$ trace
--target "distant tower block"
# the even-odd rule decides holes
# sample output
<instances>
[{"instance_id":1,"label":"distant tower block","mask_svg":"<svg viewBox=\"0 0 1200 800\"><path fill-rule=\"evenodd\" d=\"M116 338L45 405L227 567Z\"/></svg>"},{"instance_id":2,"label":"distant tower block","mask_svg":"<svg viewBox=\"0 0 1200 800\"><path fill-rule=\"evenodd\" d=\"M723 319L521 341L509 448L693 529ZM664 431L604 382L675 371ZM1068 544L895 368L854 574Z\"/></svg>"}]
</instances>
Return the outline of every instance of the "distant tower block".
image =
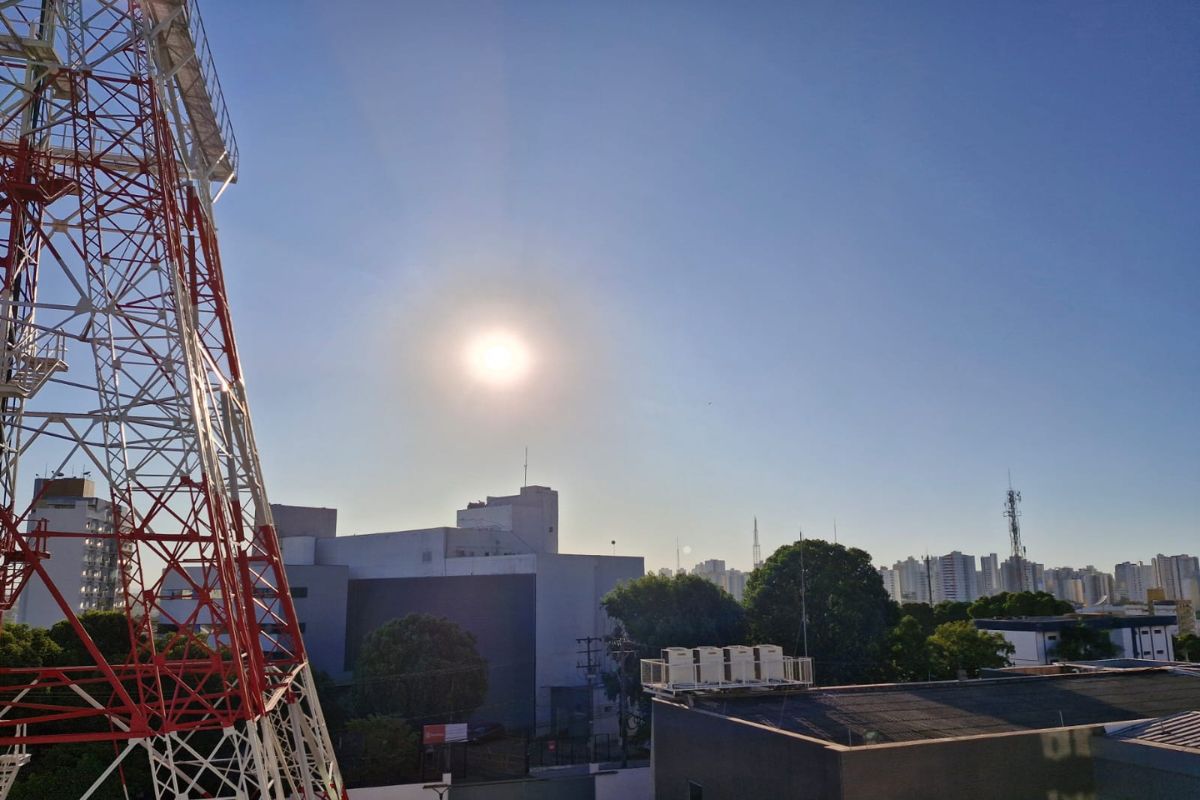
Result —
<instances>
[{"instance_id":1,"label":"distant tower block","mask_svg":"<svg viewBox=\"0 0 1200 800\"><path fill-rule=\"evenodd\" d=\"M148 760L153 797L336 800L345 796L288 588L259 461L229 308L213 216L214 200L237 178L238 152L195 0L23 0L0 3L0 358L0 620L18 609L26 591L37 589L43 611L66 621L81 657L77 665L0 667L0 800L34 745L109 741L109 781L124 782L133 759ZM55 458L47 477L61 477L82 460L108 513L77 523L19 499L18 470L24 454ZM96 645L80 617L88 607L110 607L125 615L128 647ZM171 609L168 579L192 600L186 613ZM53 557L56 552L83 560L65 576ZM61 492L43 480L37 493Z\"/></svg>"}]
</instances>

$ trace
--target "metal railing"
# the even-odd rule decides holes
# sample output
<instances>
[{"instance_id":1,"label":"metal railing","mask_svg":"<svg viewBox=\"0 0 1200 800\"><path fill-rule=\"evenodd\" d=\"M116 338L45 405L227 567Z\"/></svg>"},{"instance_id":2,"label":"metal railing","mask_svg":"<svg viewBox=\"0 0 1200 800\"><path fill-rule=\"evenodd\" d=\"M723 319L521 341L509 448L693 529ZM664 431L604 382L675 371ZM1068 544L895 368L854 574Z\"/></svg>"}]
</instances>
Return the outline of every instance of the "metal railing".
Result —
<instances>
[{"instance_id":1,"label":"metal railing","mask_svg":"<svg viewBox=\"0 0 1200 800\"><path fill-rule=\"evenodd\" d=\"M236 174L238 169L238 149L228 111L201 15L194 0L182 0L189 32L195 49L198 68L204 85L209 96L217 126L226 149L225 157L228 161L231 173ZM215 168L217 164L209 164L210 168Z\"/></svg>"}]
</instances>

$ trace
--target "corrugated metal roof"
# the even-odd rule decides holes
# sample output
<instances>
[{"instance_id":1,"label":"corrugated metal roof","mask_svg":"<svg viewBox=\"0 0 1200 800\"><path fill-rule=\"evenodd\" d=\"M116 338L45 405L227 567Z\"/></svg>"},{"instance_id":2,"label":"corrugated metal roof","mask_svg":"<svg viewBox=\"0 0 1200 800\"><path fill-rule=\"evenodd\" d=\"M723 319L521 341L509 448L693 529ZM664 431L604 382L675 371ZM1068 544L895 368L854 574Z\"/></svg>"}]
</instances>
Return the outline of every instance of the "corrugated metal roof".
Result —
<instances>
[{"instance_id":1,"label":"corrugated metal roof","mask_svg":"<svg viewBox=\"0 0 1200 800\"><path fill-rule=\"evenodd\" d=\"M1118 739L1176 746L1200 751L1200 711L1187 711L1134 725L1111 733L1110 736Z\"/></svg>"},{"instance_id":2,"label":"corrugated metal roof","mask_svg":"<svg viewBox=\"0 0 1200 800\"><path fill-rule=\"evenodd\" d=\"M1139 720L1200 708L1200 677L1165 668L1049 676L1013 677L992 680L820 688L799 692L740 695L715 694L696 698L694 707L842 744L864 744L908 741Z\"/></svg>"}]
</instances>

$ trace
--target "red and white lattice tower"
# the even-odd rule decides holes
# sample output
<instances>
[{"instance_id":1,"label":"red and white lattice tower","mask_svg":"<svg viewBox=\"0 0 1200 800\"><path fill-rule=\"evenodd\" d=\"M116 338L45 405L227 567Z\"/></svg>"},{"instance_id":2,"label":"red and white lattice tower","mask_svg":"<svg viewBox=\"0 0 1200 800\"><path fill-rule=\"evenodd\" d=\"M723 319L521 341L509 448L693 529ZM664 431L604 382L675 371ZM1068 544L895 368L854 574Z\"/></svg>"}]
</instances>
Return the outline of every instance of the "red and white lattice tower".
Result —
<instances>
[{"instance_id":1,"label":"red and white lattice tower","mask_svg":"<svg viewBox=\"0 0 1200 800\"><path fill-rule=\"evenodd\" d=\"M0 387L0 620L27 587L44 583L88 655L76 666L0 667L0 799L33 744L111 740L114 764L83 797L139 759L148 758L157 798L341 798L345 796L291 602L253 436L217 246L212 203L237 175L237 151L194 0L3 0L0 4ZM80 622L80 611L46 569L57 542L67 537L109 538L116 557L116 607L125 613L131 654L103 653ZM31 522L33 504L18 498L18 468L23 458L52 452L63 471L84 461L112 494L112 532L57 531ZM165 586L182 586L189 603L172 603Z\"/></svg>"}]
</instances>

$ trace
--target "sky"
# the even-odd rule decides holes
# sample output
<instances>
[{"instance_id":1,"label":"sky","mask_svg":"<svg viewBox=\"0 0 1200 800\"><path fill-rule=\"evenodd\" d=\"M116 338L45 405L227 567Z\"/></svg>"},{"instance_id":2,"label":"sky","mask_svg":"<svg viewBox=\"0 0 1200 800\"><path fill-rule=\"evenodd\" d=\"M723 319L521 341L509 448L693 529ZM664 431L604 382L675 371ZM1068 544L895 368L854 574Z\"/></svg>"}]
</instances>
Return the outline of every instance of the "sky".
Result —
<instances>
[{"instance_id":1,"label":"sky","mask_svg":"<svg viewBox=\"0 0 1200 800\"><path fill-rule=\"evenodd\" d=\"M642 555L649 569L674 565L678 540L686 566L709 557L748 569L756 514L765 554L806 534L864 548L880 565L913 554L1006 552L1003 500L1009 477L1024 496L1022 526L1030 558L1048 565L1099 566L1200 549L1200 51L1200 6L1190 3L1046 3L356 2L206 0L202 7L241 150L241 176L217 204L223 256L269 494L274 502L338 507L340 534L446 525L467 501L516 491L529 447L529 481L560 490L561 551ZM463 352L498 333L519 342L528 361L525 376L501 386L478 379Z\"/></svg>"}]
</instances>

